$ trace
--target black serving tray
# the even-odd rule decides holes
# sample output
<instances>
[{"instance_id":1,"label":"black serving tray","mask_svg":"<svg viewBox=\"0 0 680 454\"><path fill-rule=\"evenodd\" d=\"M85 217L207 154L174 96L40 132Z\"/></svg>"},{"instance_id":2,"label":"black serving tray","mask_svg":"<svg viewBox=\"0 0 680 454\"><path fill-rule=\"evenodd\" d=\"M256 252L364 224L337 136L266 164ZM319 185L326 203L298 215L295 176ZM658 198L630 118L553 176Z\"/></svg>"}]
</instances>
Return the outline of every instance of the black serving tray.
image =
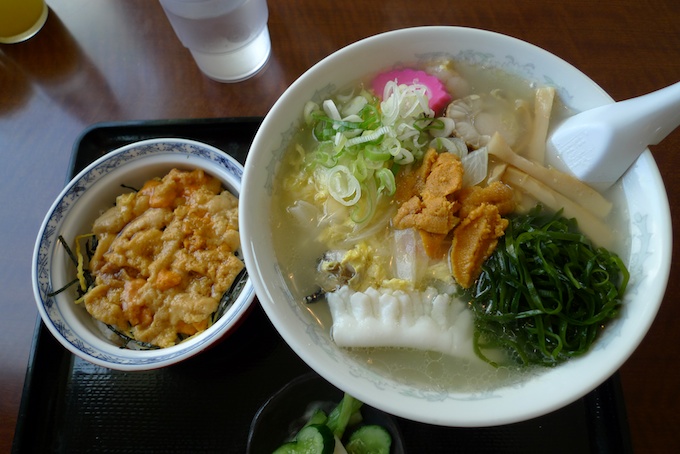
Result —
<instances>
[{"instance_id":1,"label":"black serving tray","mask_svg":"<svg viewBox=\"0 0 680 454\"><path fill-rule=\"evenodd\" d=\"M179 364L158 370L139 372L121 372L94 365L73 355L60 345L38 318L17 424L13 447L13 453L52 452L74 454L84 452L109 453L245 453L250 424L261 405L288 382L310 370L278 335L256 300L242 325L229 337L213 348ZM408 453L632 453L626 414L619 377L615 374L597 389L567 407L542 417L515 424L485 428L452 428L433 426L396 418ZM105 153L132 142L157 137L179 137L197 140L220 148L243 163L250 144L261 122L261 118L226 118L220 119L140 121L96 124L85 130L74 146L68 178Z\"/></svg>"}]
</instances>

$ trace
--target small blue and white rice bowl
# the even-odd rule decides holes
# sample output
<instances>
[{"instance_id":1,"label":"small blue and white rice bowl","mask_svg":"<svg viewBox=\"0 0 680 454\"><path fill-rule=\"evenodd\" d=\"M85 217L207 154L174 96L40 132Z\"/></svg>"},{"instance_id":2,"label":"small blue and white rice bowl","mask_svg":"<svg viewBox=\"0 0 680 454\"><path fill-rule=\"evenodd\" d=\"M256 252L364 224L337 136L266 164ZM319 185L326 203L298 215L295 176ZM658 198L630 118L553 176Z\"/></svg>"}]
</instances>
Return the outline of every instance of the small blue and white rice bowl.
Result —
<instances>
[{"instance_id":1,"label":"small blue and white rice bowl","mask_svg":"<svg viewBox=\"0 0 680 454\"><path fill-rule=\"evenodd\" d=\"M95 364L114 369L130 371L154 369L180 362L205 350L225 336L247 312L255 296L251 280L247 280L238 297L223 315L207 329L174 346L160 349L140 350L121 348L107 330L88 313L83 304L75 304L76 292L72 288L52 296L47 296L75 278L75 268L65 249L57 239L61 235L68 241L78 235L89 233L95 219L115 202L117 196L124 192L121 186L140 187L148 180L166 175L173 168L190 170L201 169L222 182L223 187L238 197L241 189L242 166L233 158L215 147L195 141L171 138L162 138L136 142L112 151L93 162L72 179L58 196L44 219L35 245L32 274L34 294L39 312L45 325L60 343L72 353Z\"/></svg>"}]
</instances>

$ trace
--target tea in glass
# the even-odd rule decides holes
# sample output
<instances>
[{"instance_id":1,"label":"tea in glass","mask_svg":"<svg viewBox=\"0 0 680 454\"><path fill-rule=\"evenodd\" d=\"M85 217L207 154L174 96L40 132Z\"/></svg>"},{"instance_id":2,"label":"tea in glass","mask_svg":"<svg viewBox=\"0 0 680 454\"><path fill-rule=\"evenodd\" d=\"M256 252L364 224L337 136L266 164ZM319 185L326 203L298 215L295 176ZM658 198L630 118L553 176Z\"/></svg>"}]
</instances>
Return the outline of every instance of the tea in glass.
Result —
<instances>
[{"instance_id":1,"label":"tea in glass","mask_svg":"<svg viewBox=\"0 0 680 454\"><path fill-rule=\"evenodd\" d=\"M0 43L17 43L28 39L37 33L43 26L47 18L48 12L48 8L44 0L0 0Z\"/></svg>"}]
</instances>

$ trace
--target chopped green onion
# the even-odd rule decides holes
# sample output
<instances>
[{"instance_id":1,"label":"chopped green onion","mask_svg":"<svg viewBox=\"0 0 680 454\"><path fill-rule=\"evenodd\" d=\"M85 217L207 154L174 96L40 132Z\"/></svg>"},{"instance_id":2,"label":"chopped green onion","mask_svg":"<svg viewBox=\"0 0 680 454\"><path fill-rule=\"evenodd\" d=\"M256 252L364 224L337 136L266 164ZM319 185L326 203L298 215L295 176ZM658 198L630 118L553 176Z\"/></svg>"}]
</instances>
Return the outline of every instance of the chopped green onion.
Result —
<instances>
[{"instance_id":1,"label":"chopped green onion","mask_svg":"<svg viewBox=\"0 0 680 454\"><path fill-rule=\"evenodd\" d=\"M361 200L353 206L350 214L350 218L357 224L361 224L371 219L375 211L375 197L368 197ZM364 189L367 191L367 188Z\"/></svg>"},{"instance_id":2,"label":"chopped green onion","mask_svg":"<svg viewBox=\"0 0 680 454\"><path fill-rule=\"evenodd\" d=\"M368 104L368 100L362 96L356 96L344 105L342 109L342 113L347 116L348 115L357 114L362 111L363 108Z\"/></svg>"},{"instance_id":3,"label":"chopped green onion","mask_svg":"<svg viewBox=\"0 0 680 454\"><path fill-rule=\"evenodd\" d=\"M376 173L376 177L380 183L377 191L386 191L389 196L395 195L396 189L396 184L395 177L393 173L390 169L386 168L380 168Z\"/></svg>"},{"instance_id":4,"label":"chopped green onion","mask_svg":"<svg viewBox=\"0 0 680 454\"><path fill-rule=\"evenodd\" d=\"M370 171L367 166L363 154L358 154L355 159L351 164L351 169L352 173L357 179L360 183L365 181L369 176Z\"/></svg>"},{"instance_id":5,"label":"chopped green onion","mask_svg":"<svg viewBox=\"0 0 680 454\"><path fill-rule=\"evenodd\" d=\"M427 128L432 136L437 137L449 137L452 135L455 128L455 121L451 118L447 117L438 118L433 120L429 127Z\"/></svg>"},{"instance_id":6,"label":"chopped green onion","mask_svg":"<svg viewBox=\"0 0 680 454\"><path fill-rule=\"evenodd\" d=\"M324 101L322 106L325 113L333 120L337 121L341 120L341 117L336 105L335 104L331 99L328 99Z\"/></svg>"},{"instance_id":7,"label":"chopped green onion","mask_svg":"<svg viewBox=\"0 0 680 454\"><path fill-rule=\"evenodd\" d=\"M303 116L309 123L313 137L318 145L305 157L305 164L321 190L343 205L351 207L350 216L354 223L368 222L375 213L379 197L383 194L391 196L397 191L392 167L411 163L421 158L432 137L428 131L444 131L448 126L448 122L434 118L434 113L429 107L426 87L419 85L399 85L393 83L387 85L382 102L364 90L358 95L351 93L322 101L321 106L315 103L306 103Z\"/></svg>"},{"instance_id":8,"label":"chopped green onion","mask_svg":"<svg viewBox=\"0 0 680 454\"><path fill-rule=\"evenodd\" d=\"M391 153L383 148L374 145L370 145L363 148L363 153L366 158L372 161L376 161L383 162L388 160L392 157Z\"/></svg>"},{"instance_id":9,"label":"chopped green onion","mask_svg":"<svg viewBox=\"0 0 680 454\"><path fill-rule=\"evenodd\" d=\"M380 138L388 132L389 132L389 127L384 126L374 131L366 131L360 136L349 139L346 143L347 146L357 145L362 143L371 142L375 141Z\"/></svg>"},{"instance_id":10,"label":"chopped green onion","mask_svg":"<svg viewBox=\"0 0 680 454\"><path fill-rule=\"evenodd\" d=\"M361 198L361 187L358 180L345 165L338 165L330 169L328 176L328 186L329 192L334 199L346 206L354 205Z\"/></svg>"},{"instance_id":11,"label":"chopped green onion","mask_svg":"<svg viewBox=\"0 0 680 454\"><path fill-rule=\"evenodd\" d=\"M430 142L429 146L437 150L442 151L446 151L452 153L456 155L462 159L468 155L468 150L467 146L463 140L459 138L449 137L437 137Z\"/></svg>"},{"instance_id":12,"label":"chopped green onion","mask_svg":"<svg viewBox=\"0 0 680 454\"><path fill-rule=\"evenodd\" d=\"M303 117L307 125L311 125L313 123L314 119L312 115L312 113L317 112L318 112L320 108L319 108L318 104L317 104L312 101L308 101L305 105L303 113Z\"/></svg>"}]
</instances>

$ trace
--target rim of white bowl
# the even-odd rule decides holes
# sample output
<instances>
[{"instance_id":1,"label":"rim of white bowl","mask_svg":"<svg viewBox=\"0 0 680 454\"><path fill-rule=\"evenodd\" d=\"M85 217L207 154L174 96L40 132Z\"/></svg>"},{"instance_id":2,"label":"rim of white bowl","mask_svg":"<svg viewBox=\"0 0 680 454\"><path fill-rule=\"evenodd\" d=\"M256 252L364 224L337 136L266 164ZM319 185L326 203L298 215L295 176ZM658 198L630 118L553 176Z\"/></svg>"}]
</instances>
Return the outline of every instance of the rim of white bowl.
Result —
<instances>
[{"instance_id":1,"label":"rim of white bowl","mask_svg":"<svg viewBox=\"0 0 680 454\"><path fill-rule=\"evenodd\" d=\"M150 139L134 142L111 151L89 164L68 182L53 202L42 223L35 243L32 266L32 282L35 301L43 322L55 338L72 353L95 364L108 368L127 371L156 369L177 363L208 348L225 335L234 327L251 306L255 296L252 280L248 279L237 299L223 316L203 333L178 345L158 350L136 350L122 349L104 341L90 331L78 334L64 317L59 305L73 303L58 300L59 296L47 297L47 288L51 288L52 273L49 266L53 261L59 229L68 217L64 215L78 204L79 195L109 173L107 169L113 168L113 173L122 172L125 164L140 161L168 168L175 166L199 167L222 181L228 189L240 197L243 166L231 156L216 147L194 140L170 137ZM49 314L56 310L60 318L55 321ZM74 198L64 203L66 197Z\"/></svg>"},{"instance_id":2,"label":"rim of white bowl","mask_svg":"<svg viewBox=\"0 0 680 454\"><path fill-rule=\"evenodd\" d=\"M251 274L258 298L266 313L283 338L302 360L331 383L370 405L392 414L430 424L467 427L492 426L517 422L544 415L563 407L587 394L606 380L622 365L643 339L655 317L664 294L670 270L670 248L660 251L654 278L658 284L647 297L651 304L644 312L633 335L625 339L617 339L617 350L608 361L609 366L595 372L585 370L583 376L570 383L556 383L552 380L532 379L532 386L546 399L527 401L524 394L516 392L502 410L496 407L493 396L507 388L492 391L487 401L471 405L463 399L448 404L449 411L457 406L469 412L463 415L460 411L446 414L447 406L435 392L430 395L422 394L423 399L412 399L404 394L420 392L382 377L377 379L404 392L398 394L383 387L352 386L359 379L350 371L341 369L304 330L289 329L285 324L297 315L271 293L265 281L275 276L262 274L265 264L260 265L255 249L262 246L252 241L248 229L244 227L254 214L249 212L240 217L241 229L244 233L244 257ZM262 149L275 151L268 128L282 120L279 106L294 100L304 103L309 99L304 87L315 72L330 73L331 59L347 59L360 47L368 47L396 39L402 44L424 38L424 34L438 33L452 40L465 35L465 39L476 40L503 39L514 51L522 50L534 56L539 56L551 66L558 66L564 78L572 78L573 83L587 88L591 98L582 103L581 110L614 101L607 93L586 75L561 58L525 41L495 32L464 27L428 26L395 30L369 37L340 49L319 62L299 77L282 95L267 115L254 139L251 150ZM668 201L658 169L648 149L633 167L644 167L651 177L654 190L659 195L655 207L657 244L671 246L672 238ZM271 157L249 154L246 160L243 185L246 189L242 197L246 206L256 206L268 201L267 197L250 190L253 185L263 183L251 181L251 168L269 166ZM583 370L584 358L593 357L598 353L591 351L588 355L559 366L564 369ZM287 140L283 133L279 139ZM320 352L316 358L313 352ZM321 86L312 87L319 90Z\"/></svg>"}]
</instances>

